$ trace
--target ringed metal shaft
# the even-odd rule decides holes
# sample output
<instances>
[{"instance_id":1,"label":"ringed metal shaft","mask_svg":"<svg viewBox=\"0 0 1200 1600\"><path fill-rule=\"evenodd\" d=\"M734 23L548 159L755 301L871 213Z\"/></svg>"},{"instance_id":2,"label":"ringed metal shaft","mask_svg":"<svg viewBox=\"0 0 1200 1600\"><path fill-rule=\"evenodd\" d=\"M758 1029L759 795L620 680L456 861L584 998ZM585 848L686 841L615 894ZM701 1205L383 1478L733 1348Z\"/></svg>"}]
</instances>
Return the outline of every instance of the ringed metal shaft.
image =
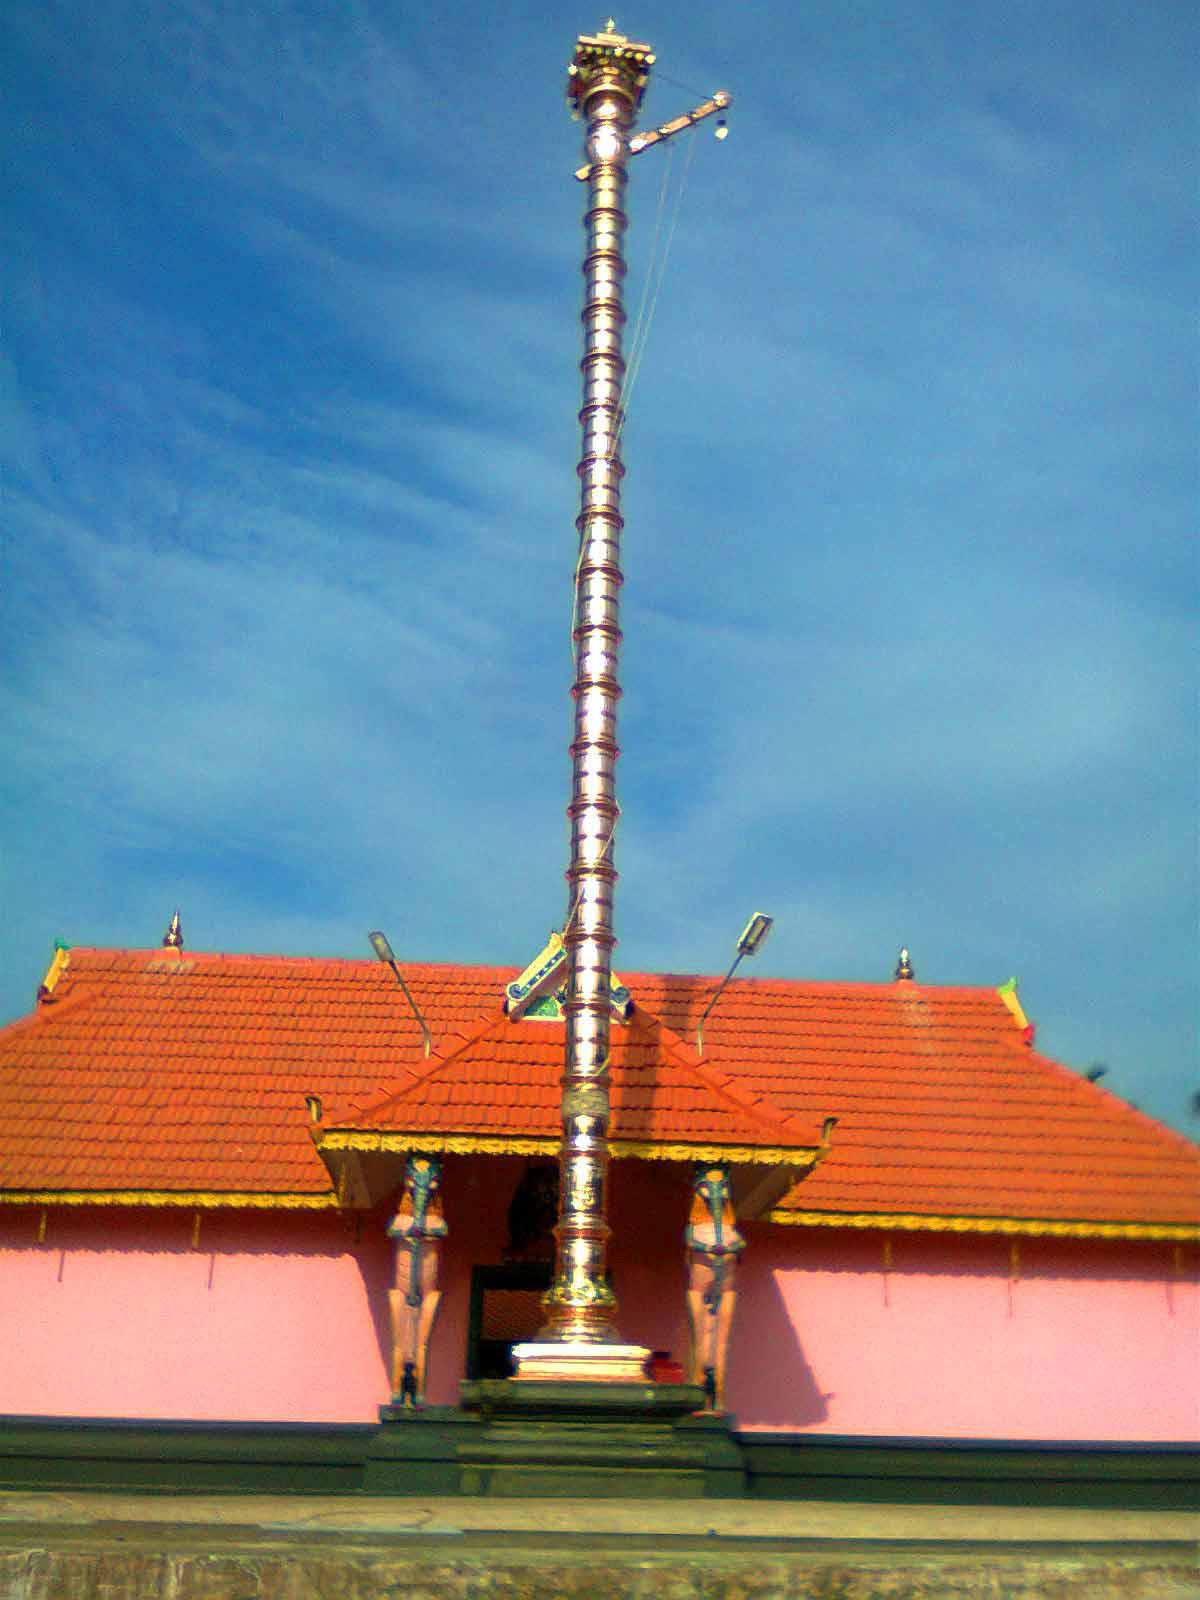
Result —
<instances>
[{"instance_id":1,"label":"ringed metal shaft","mask_svg":"<svg viewBox=\"0 0 1200 1600\"><path fill-rule=\"evenodd\" d=\"M574 630L575 664L568 914L564 934L568 966L556 1274L545 1301L549 1315L546 1340L594 1344L621 1342L612 1320L617 1302L607 1282L608 1071L614 892L613 835L618 815L615 780L619 688L621 485L620 433L623 378L624 195L630 131L654 59L648 48L616 34L611 25L603 34L580 37L570 71L568 95L586 122L585 155L589 164L585 230L582 384L582 452L577 471L581 482Z\"/></svg>"}]
</instances>

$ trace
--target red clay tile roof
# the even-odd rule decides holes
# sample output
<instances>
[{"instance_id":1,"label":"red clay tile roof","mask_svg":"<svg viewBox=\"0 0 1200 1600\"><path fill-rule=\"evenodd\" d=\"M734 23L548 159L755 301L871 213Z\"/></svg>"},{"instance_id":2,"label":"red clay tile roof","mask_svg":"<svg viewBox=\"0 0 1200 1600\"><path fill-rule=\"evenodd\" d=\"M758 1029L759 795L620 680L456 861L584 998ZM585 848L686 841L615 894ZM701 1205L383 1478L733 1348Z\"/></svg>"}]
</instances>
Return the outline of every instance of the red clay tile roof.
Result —
<instances>
[{"instance_id":1,"label":"red clay tile roof","mask_svg":"<svg viewBox=\"0 0 1200 1600\"><path fill-rule=\"evenodd\" d=\"M429 1077L419 1029L389 971L373 962L76 949L49 1002L0 1032L0 1191L240 1192L314 1198L330 1193L329 1178L310 1137L305 1095L315 1094L344 1126L348 1108L384 1108L401 1123L415 1106L466 1131L546 1125L546 1084L561 1026L499 1021L496 1005L514 969L402 964L441 1054L459 1053ZM1200 1154L1192 1144L1024 1044L1020 1026L993 989L734 980L706 1024L703 1066L690 1066L695 1028L716 978L623 975L637 1006L627 1030L614 1025L614 1137L685 1140L690 1129L731 1132L743 1116L760 1129L784 1117L809 1145L826 1113L839 1117L831 1155L784 1203L813 1218L917 1216L1195 1225L1200 1218Z\"/></svg>"},{"instance_id":2,"label":"red clay tile roof","mask_svg":"<svg viewBox=\"0 0 1200 1600\"><path fill-rule=\"evenodd\" d=\"M313 1147L304 1097L310 1093L331 1101L392 1093L406 1066L425 1066L420 1031L390 972L376 963L77 948L49 1003L0 1032L0 1190L231 1191L318 1194L330 1191L329 1175ZM411 988L438 1035L474 1020L511 976L509 970L412 966L405 969Z\"/></svg>"},{"instance_id":3,"label":"red clay tile roof","mask_svg":"<svg viewBox=\"0 0 1200 1600\"><path fill-rule=\"evenodd\" d=\"M561 1127L560 1104L566 1028L563 1022L527 1020L510 1022L498 1005L477 1027L448 1041L428 1070L374 1107L328 1107L324 1119L324 1129L445 1133L557 1139ZM787 1117L725 1071L715 1070L646 1010L636 1007L625 1025L613 1025L610 1036L611 1111L610 1140L623 1143L813 1150L818 1145L821 1119Z\"/></svg>"},{"instance_id":4,"label":"red clay tile roof","mask_svg":"<svg viewBox=\"0 0 1200 1600\"><path fill-rule=\"evenodd\" d=\"M705 1031L705 1058L747 1080L780 1109L803 1118L829 1109L839 1117L831 1156L789 1196L784 1208L814 1216L820 1213L1196 1223L1200 1218L1200 1149L1065 1066L1028 1048L1022 1028L995 989L938 987L910 982L875 985L749 980L731 984ZM692 980L641 980L634 993L686 1037L701 1009Z\"/></svg>"}]
</instances>

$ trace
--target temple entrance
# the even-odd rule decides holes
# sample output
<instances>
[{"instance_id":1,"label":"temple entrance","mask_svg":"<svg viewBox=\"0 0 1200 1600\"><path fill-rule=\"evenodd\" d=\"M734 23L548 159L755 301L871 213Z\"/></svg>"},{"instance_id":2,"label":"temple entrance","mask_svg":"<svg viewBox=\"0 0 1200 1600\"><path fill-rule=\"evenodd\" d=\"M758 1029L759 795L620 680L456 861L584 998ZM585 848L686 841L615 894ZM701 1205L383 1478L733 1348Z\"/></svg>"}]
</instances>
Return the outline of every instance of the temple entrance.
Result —
<instances>
[{"instance_id":1,"label":"temple entrance","mask_svg":"<svg viewBox=\"0 0 1200 1600\"><path fill-rule=\"evenodd\" d=\"M551 1284L553 1266L551 1261L527 1261L476 1267L472 1270L467 1355L467 1378L473 1380L511 1377L513 1370L512 1345L533 1340L546 1320L541 1298Z\"/></svg>"},{"instance_id":2,"label":"temple entrance","mask_svg":"<svg viewBox=\"0 0 1200 1600\"><path fill-rule=\"evenodd\" d=\"M500 1264L476 1266L472 1271L466 1370L469 1380L511 1377L513 1370L511 1351L515 1344L534 1340L547 1319L541 1300L552 1281L554 1254L554 1228L558 1205L558 1167L555 1161L535 1159L527 1163L511 1195L507 1215L507 1235Z\"/></svg>"}]
</instances>

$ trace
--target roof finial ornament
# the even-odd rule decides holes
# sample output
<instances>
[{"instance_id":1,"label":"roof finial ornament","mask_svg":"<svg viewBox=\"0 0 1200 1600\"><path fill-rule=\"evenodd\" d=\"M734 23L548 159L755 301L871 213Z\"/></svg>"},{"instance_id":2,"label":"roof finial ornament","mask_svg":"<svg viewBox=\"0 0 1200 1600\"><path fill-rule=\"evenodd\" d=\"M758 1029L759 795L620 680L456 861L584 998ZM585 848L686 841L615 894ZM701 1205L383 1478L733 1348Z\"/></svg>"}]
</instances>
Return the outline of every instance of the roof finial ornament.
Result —
<instances>
[{"instance_id":1,"label":"roof finial ornament","mask_svg":"<svg viewBox=\"0 0 1200 1600\"><path fill-rule=\"evenodd\" d=\"M605 33L612 34L616 32L616 26L615 19L610 15L606 21L603 31Z\"/></svg>"},{"instance_id":2,"label":"roof finial ornament","mask_svg":"<svg viewBox=\"0 0 1200 1600\"><path fill-rule=\"evenodd\" d=\"M182 950L184 945L180 913L177 908L173 915L168 928L161 942L164 948L172 948Z\"/></svg>"},{"instance_id":3,"label":"roof finial ornament","mask_svg":"<svg viewBox=\"0 0 1200 1600\"><path fill-rule=\"evenodd\" d=\"M913 981L915 974L911 964L910 953L908 947L902 947L899 953L899 958L894 974L895 981Z\"/></svg>"}]
</instances>

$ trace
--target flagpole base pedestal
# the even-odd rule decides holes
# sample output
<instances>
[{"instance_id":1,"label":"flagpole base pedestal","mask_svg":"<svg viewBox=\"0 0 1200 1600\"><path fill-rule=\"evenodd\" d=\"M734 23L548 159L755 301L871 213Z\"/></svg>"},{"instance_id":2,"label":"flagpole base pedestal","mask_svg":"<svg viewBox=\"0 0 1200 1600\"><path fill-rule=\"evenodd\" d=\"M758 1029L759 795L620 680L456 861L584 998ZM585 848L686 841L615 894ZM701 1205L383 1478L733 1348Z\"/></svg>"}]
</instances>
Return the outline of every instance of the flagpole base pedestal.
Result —
<instances>
[{"instance_id":1,"label":"flagpole base pedestal","mask_svg":"<svg viewBox=\"0 0 1200 1600\"><path fill-rule=\"evenodd\" d=\"M513 1349L514 1371L513 1383L539 1382L646 1384L645 1368L651 1352L646 1348L632 1345L592 1343L578 1341L538 1342L518 1343Z\"/></svg>"},{"instance_id":2,"label":"flagpole base pedestal","mask_svg":"<svg viewBox=\"0 0 1200 1600\"><path fill-rule=\"evenodd\" d=\"M699 1385L560 1377L466 1381L460 1388L462 1415L475 1423L458 1429L454 1436L460 1493L488 1496L599 1498L736 1498L745 1494L746 1478L741 1448L734 1436L732 1415L702 1411L706 1396ZM412 1429L396 1423L395 1432L408 1435Z\"/></svg>"}]
</instances>

